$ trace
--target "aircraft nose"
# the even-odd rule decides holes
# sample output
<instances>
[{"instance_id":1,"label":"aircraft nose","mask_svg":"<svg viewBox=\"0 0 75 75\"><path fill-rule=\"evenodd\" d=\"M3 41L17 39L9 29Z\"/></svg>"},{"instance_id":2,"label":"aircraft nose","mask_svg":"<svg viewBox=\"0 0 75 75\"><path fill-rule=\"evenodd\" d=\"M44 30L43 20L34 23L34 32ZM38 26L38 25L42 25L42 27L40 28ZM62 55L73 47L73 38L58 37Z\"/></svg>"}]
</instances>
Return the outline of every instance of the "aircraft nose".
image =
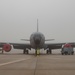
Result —
<instances>
[{"instance_id":1,"label":"aircraft nose","mask_svg":"<svg viewBox=\"0 0 75 75\"><path fill-rule=\"evenodd\" d=\"M36 45L40 44L40 39L41 38L37 37L35 39L35 44L38 44Z\"/></svg>"}]
</instances>

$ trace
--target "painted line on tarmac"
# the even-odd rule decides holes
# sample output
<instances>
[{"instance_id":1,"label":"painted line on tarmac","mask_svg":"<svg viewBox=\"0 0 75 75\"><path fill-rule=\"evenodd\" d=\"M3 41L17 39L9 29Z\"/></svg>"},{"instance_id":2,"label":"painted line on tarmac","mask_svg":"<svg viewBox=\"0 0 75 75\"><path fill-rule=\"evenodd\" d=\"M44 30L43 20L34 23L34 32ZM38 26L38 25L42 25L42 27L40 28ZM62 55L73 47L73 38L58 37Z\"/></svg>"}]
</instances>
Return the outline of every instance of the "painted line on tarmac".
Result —
<instances>
[{"instance_id":1,"label":"painted line on tarmac","mask_svg":"<svg viewBox=\"0 0 75 75\"><path fill-rule=\"evenodd\" d=\"M0 64L0 66L3 66L15 63L23 61L30 59L31 58L26 58L28 59L21 59L17 60L4 63Z\"/></svg>"}]
</instances>

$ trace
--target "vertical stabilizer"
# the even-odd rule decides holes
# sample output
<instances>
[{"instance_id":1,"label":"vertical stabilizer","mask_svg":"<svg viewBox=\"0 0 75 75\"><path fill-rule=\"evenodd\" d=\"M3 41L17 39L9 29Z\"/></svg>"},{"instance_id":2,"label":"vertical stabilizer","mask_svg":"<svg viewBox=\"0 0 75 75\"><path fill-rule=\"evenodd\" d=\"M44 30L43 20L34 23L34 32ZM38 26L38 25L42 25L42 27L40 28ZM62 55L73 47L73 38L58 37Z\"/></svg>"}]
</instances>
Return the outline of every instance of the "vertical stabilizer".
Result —
<instances>
[{"instance_id":1,"label":"vertical stabilizer","mask_svg":"<svg viewBox=\"0 0 75 75\"><path fill-rule=\"evenodd\" d=\"M37 21L37 32L39 31L38 28L39 30L38 23L38 18Z\"/></svg>"}]
</instances>

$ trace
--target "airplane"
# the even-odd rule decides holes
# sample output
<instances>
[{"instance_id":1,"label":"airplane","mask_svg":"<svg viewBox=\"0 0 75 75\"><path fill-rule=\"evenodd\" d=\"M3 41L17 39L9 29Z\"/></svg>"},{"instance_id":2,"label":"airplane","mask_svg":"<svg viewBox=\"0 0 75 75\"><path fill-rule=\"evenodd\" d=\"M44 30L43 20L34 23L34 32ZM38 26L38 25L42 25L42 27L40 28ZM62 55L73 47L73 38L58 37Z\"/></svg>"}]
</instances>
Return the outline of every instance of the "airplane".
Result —
<instances>
[{"instance_id":1,"label":"airplane","mask_svg":"<svg viewBox=\"0 0 75 75\"><path fill-rule=\"evenodd\" d=\"M45 39L44 33L43 35L40 31L39 33L38 20L37 18L37 31L33 33L30 35L30 39L20 39L23 41L27 41L31 42L29 44L27 43L8 43L0 42L0 48L1 46L3 50L7 52L9 52L12 48L11 44L12 46L13 44L13 48L16 49L22 49L23 50L23 54L29 54L29 50L31 50L31 48L35 49L35 53L37 56L37 51L38 49L42 49L46 50L47 55L48 54L52 54L52 50L55 49L62 49L62 45L66 45L64 44L66 43L46 43L46 41L52 41L55 39ZM73 46L71 47L75 47L75 43L67 43L67 45L70 44ZM63 47L64 47L65 46L63 46ZM27 51L27 49L28 49L28 50Z\"/></svg>"}]
</instances>

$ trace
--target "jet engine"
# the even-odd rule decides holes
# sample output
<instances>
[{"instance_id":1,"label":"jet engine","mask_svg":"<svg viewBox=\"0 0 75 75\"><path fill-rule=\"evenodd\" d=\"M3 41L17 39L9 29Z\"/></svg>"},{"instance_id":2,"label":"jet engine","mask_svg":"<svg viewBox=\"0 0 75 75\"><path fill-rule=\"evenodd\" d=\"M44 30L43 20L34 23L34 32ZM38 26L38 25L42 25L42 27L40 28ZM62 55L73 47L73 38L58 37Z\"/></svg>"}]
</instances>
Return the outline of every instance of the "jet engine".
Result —
<instances>
[{"instance_id":1,"label":"jet engine","mask_svg":"<svg viewBox=\"0 0 75 75\"><path fill-rule=\"evenodd\" d=\"M72 47L71 44L66 44L62 47Z\"/></svg>"},{"instance_id":2,"label":"jet engine","mask_svg":"<svg viewBox=\"0 0 75 75\"><path fill-rule=\"evenodd\" d=\"M61 53L63 56L63 54L68 55L66 54L70 55L73 55L74 53L74 52L73 48L71 44L64 44L64 47L63 45Z\"/></svg>"},{"instance_id":3,"label":"jet engine","mask_svg":"<svg viewBox=\"0 0 75 75\"><path fill-rule=\"evenodd\" d=\"M11 49L12 48L10 44L5 44L3 45L3 49L5 52L9 52Z\"/></svg>"}]
</instances>

